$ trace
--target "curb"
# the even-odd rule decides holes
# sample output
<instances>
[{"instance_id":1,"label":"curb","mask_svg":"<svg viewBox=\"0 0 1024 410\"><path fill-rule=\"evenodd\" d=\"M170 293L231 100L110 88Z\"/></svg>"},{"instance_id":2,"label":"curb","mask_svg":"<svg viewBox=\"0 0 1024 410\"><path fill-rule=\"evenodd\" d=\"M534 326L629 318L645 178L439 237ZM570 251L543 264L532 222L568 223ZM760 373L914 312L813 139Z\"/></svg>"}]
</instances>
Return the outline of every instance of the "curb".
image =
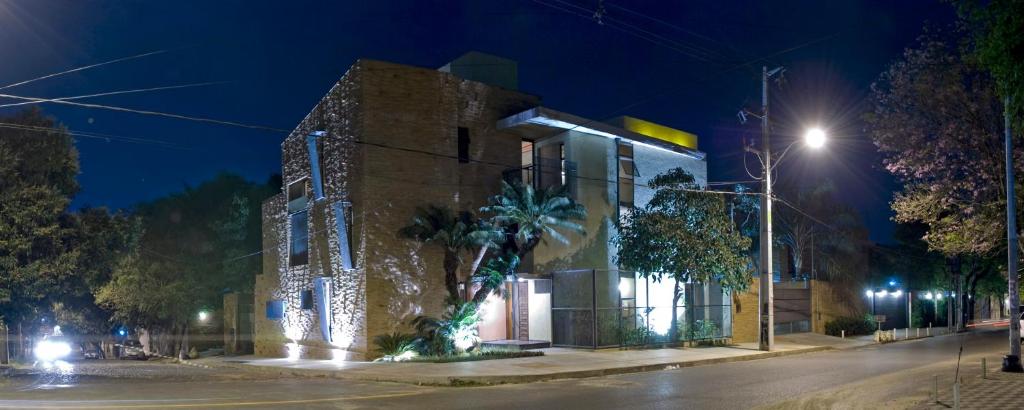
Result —
<instances>
[{"instance_id":1,"label":"curb","mask_svg":"<svg viewBox=\"0 0 1024 410\"><path fill-rule=\"evenodd\" d=\"M563 379L575 379L676 369L681 368L764 359L816 352L837 350L830 346L817 346L803 349L696 360L589 370L559 372L544 374L522 375L453 376L414 376L410 377L394 376L378 376L331 370L299 369L283 368L268 366L240 364L241 367L222 365L226 367L238 368L285 376L314 377L354 381L391 382L429 386L482 386L504 384L521 384Z\"/></svg>"}]
</instances>

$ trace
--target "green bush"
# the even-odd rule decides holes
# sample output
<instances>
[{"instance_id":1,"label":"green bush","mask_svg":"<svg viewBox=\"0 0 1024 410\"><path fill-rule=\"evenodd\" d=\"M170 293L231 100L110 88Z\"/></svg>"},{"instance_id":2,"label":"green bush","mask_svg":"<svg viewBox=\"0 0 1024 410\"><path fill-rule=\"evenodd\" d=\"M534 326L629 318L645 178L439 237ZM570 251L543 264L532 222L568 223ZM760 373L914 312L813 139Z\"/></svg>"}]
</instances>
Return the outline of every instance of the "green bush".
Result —
<instances>
[{"instance_id":1,"label":"green bush","mask_svg":"<svg viewBox=\"0 0 1024 410\"><path fill-rule=\"evenodd\" d=\"M472 350L479 341L478 331L476 324L481 320L476 303L456 301L454 305L449 305L444 315L440 319L426 316L420 316L413 320L412 324L417 330L417 349L421 355L430 356L445 356L457 354Z\"/></svg>"},{"instance_id":2,"label":"green bush","mask_svg":"<svg viewBox=\"0 0 1024 410\"><path fill-rule=\"evenodd\" d=\"M825 328L825 334L833 336L840 336L844 330L846 335L863 335L873 333L876 329L876 323L871 315L866 315L860 318L854 317L840 317L826 323Z\"/></svg>"},{"instance_id":3,"label":"green bush","mask_svg":"<svg viewBox=\"0 0 1024 410\"><path fill-rule=\"evenodd\" d=\"M399 357L407 356L409 352L415 352L417 339L415 335L396 332L389 334L385 334L379 335L374 338L374 344L377 346L376 351L382 355L382 359L386 361L394 360Z\"/></svg>"}]
</instances>

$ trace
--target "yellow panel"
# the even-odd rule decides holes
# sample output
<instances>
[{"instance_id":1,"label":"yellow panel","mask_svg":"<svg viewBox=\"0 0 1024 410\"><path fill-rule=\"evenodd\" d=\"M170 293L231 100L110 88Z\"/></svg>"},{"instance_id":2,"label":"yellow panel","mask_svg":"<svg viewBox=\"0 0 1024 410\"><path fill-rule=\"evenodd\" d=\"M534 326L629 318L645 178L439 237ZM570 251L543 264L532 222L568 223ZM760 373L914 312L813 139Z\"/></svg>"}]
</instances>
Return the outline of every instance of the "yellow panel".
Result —
<instances>
[{"instance_id":1,"label":"yellow panel","mask_svg":"<svg viewBox=\"0 0 1024 410\"><path fill-rule=\"evenodd\" d=\"M623 129L653 138L696 150L698 145L698 139L697 135L636 118L627 116L621 118L621 125Z\"/></svg>"}]
</instances>

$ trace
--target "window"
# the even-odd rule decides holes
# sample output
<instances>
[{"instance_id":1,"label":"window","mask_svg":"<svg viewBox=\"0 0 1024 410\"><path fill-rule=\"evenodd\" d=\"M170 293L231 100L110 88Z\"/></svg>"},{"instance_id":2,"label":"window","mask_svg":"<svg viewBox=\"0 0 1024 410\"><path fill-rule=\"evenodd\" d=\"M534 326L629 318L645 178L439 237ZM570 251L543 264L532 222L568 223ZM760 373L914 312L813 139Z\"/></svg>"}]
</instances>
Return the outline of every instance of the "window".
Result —
<instances>
[{"instance_id":1,"label":"window","mask_svg":"<svg viewBox=\"0 0 1024 410\"><path fill-rule=\"evenodd\" d=\"M308 178L303 178L288 185L287 193L288 197L288 212L291 213L306 209L308 198L306 184Z\"/></svg>"},{"instance_id":2,"label":"window","mask_svg":"<svg viewBox=\"0 0 1024 410\"><path fill-rule=\"evenodd\" d=\"M308 218L307 211L303 210L289 215L289 266L299 266L308 264Z\"/></svg>"},{"instance_id":3,"label":"window","mask_svg":"<svg viewBox=\"0 0 1024 410\"><path fill-rule=\"evenodd\" d=\"M352 249L353 214L351 202L337 202L333 204L340 256L341 260L342 268L347 270L355 268L352 255Z\"/></svg>"},{"instance_id":4,"label":"window","mask_svg":"<svg viewBox=\"0 0 1024 410\"><path fill-rule=\"evenodd\" d=\"M560 171L561 180L560 180L562 185L566 185L566 164L565 147L563 143L560 143L559 146Z\"/></svg>"},{"instance_id":5,"label":"window","mask_svg":"<svg viewBox=\"0 0 1024 410\"><path fill-rule=\"evenodd\" d=\"M470 155L469 151L470 139L469 132L468 128L462 127L458 127L458 161L461 163L466 163L470 162Z\"/></svg>"},{"instance_id":6,"label":"window","mask_svg":"<svg viewBox=\"0 0 1024 410\"><path fill-rule=\"evenodd\" d=\"M532 141L524 140L521 143L521 161L522 169L521 176L523 184L533 185L534 183L533 177L534 153L534 144Z\"/></svg>"},{"instance_id":7,"label":"window","mask_svg":"<svg viewBox=\"0 0 1024 410\"><path fill-rule=\"evenodd\" d=\"M312 310L314 305L313 290L309 289L301 290L300 297L300 308L303 310Z\"/></svg>"},{"instance_id":8,"label":"window","mask_svg":"<svg viewBox=\"0 0 1024 410\"><path fill-rule=\"evenodd\" d=\"M620 143L618 146L618 199L620 208L632 208L634 205L634 190L635 178L639 176L634 163L633 154L633 146L629 144L624 144Z\"/></svg>"}]
</instances>

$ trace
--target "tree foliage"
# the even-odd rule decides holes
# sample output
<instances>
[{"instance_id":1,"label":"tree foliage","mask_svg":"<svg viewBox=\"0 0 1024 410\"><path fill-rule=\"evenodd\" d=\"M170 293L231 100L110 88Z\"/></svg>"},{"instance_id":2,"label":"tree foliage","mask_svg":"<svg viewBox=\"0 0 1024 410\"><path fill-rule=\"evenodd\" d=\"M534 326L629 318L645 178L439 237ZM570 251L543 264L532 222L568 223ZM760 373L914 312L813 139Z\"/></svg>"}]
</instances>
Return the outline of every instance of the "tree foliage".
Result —
<instances>
[{"instance_id":1,"label":"tree foliage","mask_svg":"<svg viewBox=\"0 0 1024 410\"><path fill-rule=\"evenodd\" d=\"M400 229L399 234L406 238L440 247L444 253L443 267L445 274L445 286L451 299L459 299L458 283L459 279L457 273L463 262L463 251L473 252L481 248L486 249L502 239L501 233L485 222L478 219L469 211L455 212L448 208L434 205L417 208L411 224Z\"/></svg>"},{"instance_id":2,"label":"tree foliage","mask_svg":"<svg viewBox=\"0 0 1024 410\"><path fill-rule=\"evenodd\" d=\"M964 41L955 34L940 35L928 33L921 37L917 46L906 50L902 58L891 66L872 87L870 101L872 109L865 117L870 135L883 156L886 168L904 184L903 190L896 194L892 204L898 222L921 222L929 227L924 238L931 248L947 255L987 253L1001 245L1005 234L1002 106L992 77L964 57ZM1020 171L1024 152L1016 152L1016 165Z\"/></svg>"},{"instance_id":3,"label":"tree foliage","mask_svg":"<svg viewBox=\"0 0 1024 410\"><path fill-rule=\"evenodd\" d=\"M672 317L678 317L676 311L681 293L681 284L688 282L708 284L716 282L727 290L744 291L751 281L752 271L747 252L750 246L750 239L742 235L732 221L721 196L702 191L692 176L679 167L653 178L647 185L656 190L650 202L642 208L636 208L626 213L615 242L618 248L616 263L623 268L632 270L641 276L657 281L670 280L674 281ZM679 340L678 324L674 320L669 331L671 340Z\"/></svg>"},{"instance_id":4,"label":"tree foliage","mask_svg":"<svg viewBox=\"0 0 1024 410\"><path fill-rule=\"evenodd\" d=\"M656 191L650 202L645 206L626 213L616 243L618 250L616 261L622 267L633 270L643 276L661 280L669 278L682 282L719 283L726 289L742 291L748 287L752 275L746 254L751 241L736 230L727 212L724 199L718 195L700 191L692 176L681 169L677 168L653 178L648 185Z\"/></svg>"},{"instance_id":5,"label":"tree foliage","mask_svg":"<svg viewBox=\"0 0 1024 410\"><path fill-rule=\"evenodd\" d=\"M185 324L199 309L219 306L221 295L227 291L249 292L261 260L252 253L261 247L260 207L263 200L280 189L269 184L254 184L231 174L223 174L194 188L137 206L135 214L141 220L141 233L134 249L119 262L110 280L97 293L97 301L113 311L115 320L129 324L168 329Z\"/></svg>"},{"instance_id":6,"label":"tree foliage","mask_svg":"<svg viewBox=\"0 0 1024 410\"><path fill-rule=\"evenodd\" d=\"M79 255L69 247L68 236L72 234L67 208L78 187L75 178L79 170L77 152L67 131L54 120L46 117L38 109L29 109L0 119L6 125L0 129L0 316L8 324L32 318L45 312L54 295L53 290L74 274Z\"/></svg>"},{"instance_id":7,"label":"tree foliage","mask_svg":"<svg viewBox=\"0 0 1024 410\"><path fill-rule=\"evenodd\" d=\"M481 288L474 296L474 303L480 304L492 293L500 293L502 281L497 278L516 273L521 260L542 242L546 243L549 238L560 243L568 243L569 239L562 231L585 235L585 229L577 222L586 219L586 207L572 200L568 194L565 185L536 190L531 185L518 182L512 184L503 181L501 193L492 197L489 205L481 208L481 212L491 213L490 224L502 230L505 238L499 251L476 274L481 280Z\"/></svg>"}]
</instances>

